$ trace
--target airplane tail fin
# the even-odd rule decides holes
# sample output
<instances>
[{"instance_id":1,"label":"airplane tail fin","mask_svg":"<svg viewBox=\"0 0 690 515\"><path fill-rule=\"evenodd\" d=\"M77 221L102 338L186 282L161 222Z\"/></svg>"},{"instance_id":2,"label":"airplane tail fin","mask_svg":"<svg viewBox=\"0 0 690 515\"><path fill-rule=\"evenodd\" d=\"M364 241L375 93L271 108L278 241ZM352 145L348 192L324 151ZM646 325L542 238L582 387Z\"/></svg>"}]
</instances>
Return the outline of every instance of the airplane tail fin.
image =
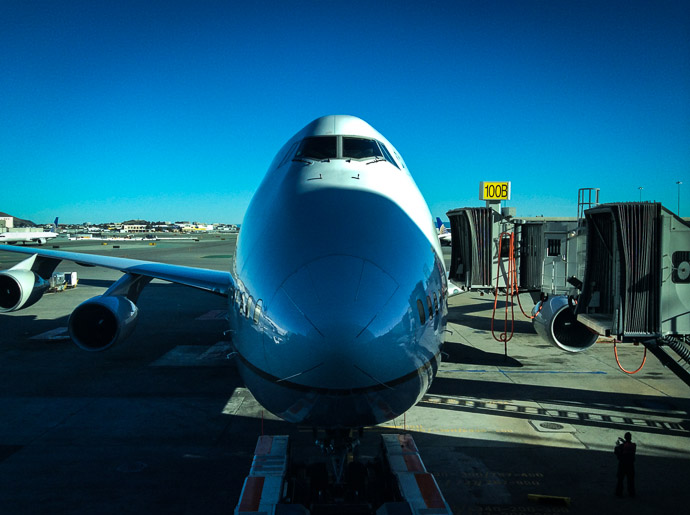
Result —
<instances>
[{"instance_id":1,"label":"airplane tail fin","mask_svg":"<svg viewBox=\"0 0 690 515\"><path fill-rule=\"evenodd\" d=\"M58 225L58 221L59 217L56 217L53 223L53 232L57 233Z\"/></svg>"},{"instance_id":2,"label":"airplane tail fin","mask_svg":"<svg viewBox=\"0 0 690 515\"><path fill-rule=\"evenodd\" d=\"M436 223L439 234L444 234L448 231L447 230L445 226L439 217L436 217Z\"/></svg>"}]
</instances>

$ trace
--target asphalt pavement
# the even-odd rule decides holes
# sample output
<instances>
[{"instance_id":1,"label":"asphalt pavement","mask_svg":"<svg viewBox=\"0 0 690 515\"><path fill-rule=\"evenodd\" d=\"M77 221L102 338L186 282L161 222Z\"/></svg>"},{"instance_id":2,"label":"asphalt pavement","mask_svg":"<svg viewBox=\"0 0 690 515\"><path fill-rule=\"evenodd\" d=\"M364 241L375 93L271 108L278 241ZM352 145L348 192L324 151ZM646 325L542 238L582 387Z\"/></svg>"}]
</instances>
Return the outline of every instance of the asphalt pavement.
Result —
<instances>
[{"instance_id":1,"label":"asphalt pavement","mask_svg":"<svg viewBox=\"0 0 690 515\"><path fill-rule=\"evenodd\" d=\"M104 291L121 274L110 270L82 267L64 261L57 271L78 271L78 287L47 295L32 307L0 316L0 514L47 513L229 513L234 510L259 434L289 434L296 452L312 448L310 429L288 424L265 412L245 389L228 354L226 298L155 280L140 295L138 327L128 340L102 353L84 352L71 343L65 329L70 312L81 302ZM628 375L618 369L611 342L601 341L585 353L567 354L541 341L516 305L513 336L506 346L492 337L493 296L468 293L449 299L449 332L441 369L426 397L402 417L365 431L364 450L383 432L408 432L413 435L427 469L433 473L454 513L607 513L646 514L683 511L687 503L683 488L690 479L690 389L650 355L640 373ZM67 242L62 239L45 246L225 270L231 266L236 237L207 236L199 241L123 242ZM628 430L637 444L637 497L615 498L616 466L613 445ZM639 367L644 347L629 345L618 348L621 362L628 370ZM493 330L498 338L503 331L504 302L499 300ZM13 265L19 258L0 253L0 269ZM532 305L526 295L522 300L526 310Z\"/></svg>"}]
</instances>

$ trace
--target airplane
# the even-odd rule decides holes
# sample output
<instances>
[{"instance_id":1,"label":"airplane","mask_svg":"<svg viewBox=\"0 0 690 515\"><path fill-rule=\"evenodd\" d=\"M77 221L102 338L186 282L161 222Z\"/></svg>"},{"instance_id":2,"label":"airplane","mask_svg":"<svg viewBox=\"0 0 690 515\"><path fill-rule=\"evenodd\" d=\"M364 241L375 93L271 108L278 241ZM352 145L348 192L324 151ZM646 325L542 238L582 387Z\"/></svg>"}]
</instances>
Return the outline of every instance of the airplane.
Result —
<instances>
[{"instance_id":1,"label":"airplane","mask_svg":"<svg viewBox=\"0 0 690 515\"><path fill-rule=\"evenodd\" d=\"M57 233L58 218L57 216L53 224L53 230L49 232L12 232L0 233L0 243L8 243L12 244L17 243L25 243L36 242L40 245L44 245L48 240L56 237L60 234Z\"/></svg>"},{"instance_id":2,"label":"airplane","mask_svg":"<svg viewBox=\"0 0 690 515\"><path fill-rule=\"evenodd\" d=\"M106 256L51 250L4 247L0 251L30 255L24 261L0 273L0 312L11 312L37 302L47 287L47 282L61 260L119 270L125 274L104 293L82 303L72 313L67 324L74 344L88 351L101 351L125 339L133 331L138 314L136 303L143 288L155 277L228 297L230 331L239 372L249 390L263 407L285 420L326 430L334 439L347 444L355 431L394 419L416 404L429 388L439 366L446 327L448 286L443 256L430 212L401 155L383 135L357 116L331 115L318 118L299 131L280 149L248 206L237 242L234 261L229 272ZM329 219L330 230L324 233L313 220ZM273 237L265 238L265 221L270 219ZM396 227L396 231L379 231L380 226Z\"/></svg>"},{"instance_id":3,"label":"airplane","mask_svg":"<svg viewBox=\"0 0 690 515\"><path fill-rule=\"evenodd\" d=\"M452 242L451 233L447 229L439 217L436 217L436 225L438 232L438 237L440 242L442 246L451 246Z\"/></svg>"}]
</instances>

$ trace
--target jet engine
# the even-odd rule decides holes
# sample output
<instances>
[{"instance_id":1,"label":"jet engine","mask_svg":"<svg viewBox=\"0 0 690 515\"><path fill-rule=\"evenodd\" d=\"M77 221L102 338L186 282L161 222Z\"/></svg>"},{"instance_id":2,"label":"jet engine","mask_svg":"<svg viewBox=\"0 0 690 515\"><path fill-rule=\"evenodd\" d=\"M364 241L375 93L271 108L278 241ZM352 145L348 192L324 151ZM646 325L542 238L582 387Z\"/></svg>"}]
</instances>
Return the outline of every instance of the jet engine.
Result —
<instances>
[{"instance_id":1,"label":"jet engine","mask_svg":"<svg viewBox=\"0 0 690 515\"><path fill-rule=\"evenodd\" d=\"M0 312L9 312L17 310L23 307L27 307L38 301L49 286L49 281L45 280L31 270L21 269L11 269L0 272Z\"/></svg>"},{"instance_id":2,"label":"jet engine","mask_svg":"<svg viewBox=\"0 0 690 515\"><path fill-rule=\"evenodd\" d=\"M533 325L537 333L543 338L560 349L574 353L586 350L596 342L598 334L591 331L581 323L577 321L576 316L570 307L567 296L553 296L537 304L533 311Z\"/></svg>"},{"instance_id":3,"label":"jet engine","mask_svg":"<svg viewBox=\"0 0 690 515\"><path fill-rule=\"evenodd\" d=\"M94 297L82 303L73 311L68 322L69 332L73 342L83 350L94 351L104 350L128 337L135 328L138 312L138 307L127 297L116 295Z\"/></svg>"}]
</instances>

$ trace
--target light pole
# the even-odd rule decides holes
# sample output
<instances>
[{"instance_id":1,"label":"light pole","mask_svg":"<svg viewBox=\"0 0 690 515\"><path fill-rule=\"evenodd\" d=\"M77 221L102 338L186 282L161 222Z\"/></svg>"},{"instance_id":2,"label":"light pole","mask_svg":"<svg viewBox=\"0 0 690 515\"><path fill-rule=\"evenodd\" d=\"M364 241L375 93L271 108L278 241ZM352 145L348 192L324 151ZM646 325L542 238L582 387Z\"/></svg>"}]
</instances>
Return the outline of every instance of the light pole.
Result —
<instances>
[{"instance_id":1,"label":"light pole","mask_svg":"<svg viewBox=\"0 0 690 515\"><path fill-rule=\"evenodd\" d=\"M642 199L642 193L643 187L641 186L639 187L638 187L640 195L639 200L641 203Z\"/></svg>"},{"instance_id":2,"label":"light pole","mask_svg":"<svg viewBox=\"0 0 690 515\"><path fill-rule=\"evenodd\" d=\"M680 186L682 183L681 181L677 181L676 183L678 186L678 197L677 214L680 218Z\"/></svg>"}]
</instances>

